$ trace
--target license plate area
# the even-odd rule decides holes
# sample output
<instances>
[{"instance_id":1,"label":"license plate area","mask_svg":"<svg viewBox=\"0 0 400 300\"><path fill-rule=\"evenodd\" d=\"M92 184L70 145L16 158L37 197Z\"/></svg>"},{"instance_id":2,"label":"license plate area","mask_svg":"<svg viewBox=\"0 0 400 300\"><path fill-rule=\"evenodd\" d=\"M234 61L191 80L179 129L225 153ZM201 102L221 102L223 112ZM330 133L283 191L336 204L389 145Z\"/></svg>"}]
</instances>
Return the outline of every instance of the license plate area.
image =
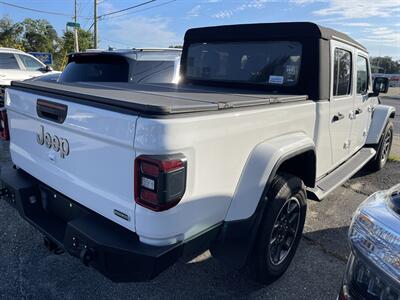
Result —
<instances>
[{"instance_id":1,"label":"license plate area","mask_svg":"<svg viewBox=\"0 0 400 300\"><path fill-rule=\"evenodd\" d=\"M62 220L67 223L70 221L80 217L86 216L87 212L80 206L75 202L73 202L69 199L63 195L52 189L46 186L43 185L39 186L41 200L43 209L47 212L54 215Z\"/></svg>"}]
</instances>

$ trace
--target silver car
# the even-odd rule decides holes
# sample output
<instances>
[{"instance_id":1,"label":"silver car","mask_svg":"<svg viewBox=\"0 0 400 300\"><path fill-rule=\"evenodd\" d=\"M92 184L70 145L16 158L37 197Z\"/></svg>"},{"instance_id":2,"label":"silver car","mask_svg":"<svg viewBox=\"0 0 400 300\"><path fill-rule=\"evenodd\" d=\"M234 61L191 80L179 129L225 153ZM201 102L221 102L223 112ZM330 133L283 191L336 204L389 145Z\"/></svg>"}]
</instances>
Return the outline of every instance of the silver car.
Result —
<instances>
[{"instance_id":1,"label":"silver car","mask_svg":"<svg viewBox=\"0 0 400 300\"><path fill-rule=\"evenodd\" d=\"M361 204L355 213L349 231L349 239L351 251L339 299L343 299L400 300L400 183L389 190L376 192Z\"/></svg>"}]
</instances>

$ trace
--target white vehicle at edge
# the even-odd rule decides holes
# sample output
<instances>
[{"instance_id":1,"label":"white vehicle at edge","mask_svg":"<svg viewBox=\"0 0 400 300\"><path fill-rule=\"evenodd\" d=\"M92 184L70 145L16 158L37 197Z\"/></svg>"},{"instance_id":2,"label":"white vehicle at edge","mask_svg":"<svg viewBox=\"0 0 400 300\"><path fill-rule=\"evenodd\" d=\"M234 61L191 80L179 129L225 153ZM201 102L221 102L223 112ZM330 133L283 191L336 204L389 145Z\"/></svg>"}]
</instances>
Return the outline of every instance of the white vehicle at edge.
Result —
<instances>
[{"instance_id":1,"label":"white vehicle at edge","mask_svg":"<svg viewBox=\"0 0 400 300\"><path fill-rule=\"evenodd\" d=\"M114 281L144 280L153 278L184 255L192 255L209 248L214 256L235 267L251 266L258 280L268 282L281 276L287 269L296 251L302 233L306 212L307 199L320 200L367 164L376 171L385 165L389 154L393 135L394 108L379 104L377 96L388 89L388 79L377 78L372 83L368 54L363 46L344 34L312 23L272 23L222 26L191 29L186 32L181 61L180 84L135 84L126 82L130 67L121 59L113 74L116 82L76 82L72 83L30 82L13 82L6 94L12 160L18 169L1 169L2 195L24 218L44 235L47 247L57 252L61 249L80 259ZM101 63L110 63L109 57L103 57Z\"/></svg>"},{"instance_id":2,"label":"white vehicle at edge","mask_svg":"<svg viewBox=\"0 0 400 300\"><path fill-rule=\"evenodd\" d=\"M11 48L4 48L0 47L0 101L3 96L4 88L10 85L11 81L16 80L23 80L43 75L43 74L51 72L49 68L39 60L33 56L20 50Z\"/></svg>"}]
</instances>

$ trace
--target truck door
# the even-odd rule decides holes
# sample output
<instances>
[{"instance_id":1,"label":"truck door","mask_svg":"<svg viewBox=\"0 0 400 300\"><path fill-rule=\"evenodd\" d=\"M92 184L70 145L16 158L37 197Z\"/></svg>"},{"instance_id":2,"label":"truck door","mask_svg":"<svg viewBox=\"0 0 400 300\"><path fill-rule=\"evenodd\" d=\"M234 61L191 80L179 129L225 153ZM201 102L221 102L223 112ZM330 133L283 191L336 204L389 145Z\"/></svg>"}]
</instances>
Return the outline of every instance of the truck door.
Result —
<instances>
[{"instance_id":1,"label":"truck door","mask_svg":"<svg viewBox=\"0 0 400 300\"><path fill-rule=\"evenodd\" d=\"M357 51L354 63L354 86L353 91L355 95L353 109L353 118L352 122L350 152L353 153L359 150L364 145L366 138L371 118L371 101L368 97L369 85L370 85L369 66L367 56L361 52Z\"/></svg>"},{"instance_id":2,"label":"truck door","mask_svg":"<svg viewBox=\"0 0 400 300\"><path fill-rule=\"evenodd\" d=\"M350 153L350 137L352 121L353 103L352 81L353 65L353 51L351 47L345 44L331 40L331 91L330 124L330 130L332 149L333 166L335 167L346 159Z\"/></svg>"}]
</instances>

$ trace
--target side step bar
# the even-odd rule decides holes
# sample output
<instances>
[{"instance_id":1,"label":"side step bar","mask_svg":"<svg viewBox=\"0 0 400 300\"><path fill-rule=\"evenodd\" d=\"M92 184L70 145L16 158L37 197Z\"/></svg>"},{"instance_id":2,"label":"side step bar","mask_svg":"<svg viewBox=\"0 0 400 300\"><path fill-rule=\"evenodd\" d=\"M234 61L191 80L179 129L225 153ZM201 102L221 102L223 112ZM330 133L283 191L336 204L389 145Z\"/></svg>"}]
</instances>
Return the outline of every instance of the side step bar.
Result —
<instances>
[{"instance_id":1,"label":"side step bar","mask_svg":"<svg viewBox=\"0 0 400 300\"><path fill-rule=\"evenodd\" d=\"M342 184L350 178L364 166L376 153L375 149L371 148L363 148L344 163L337 168L333 171L324 177L317 181L315 188L307 189L308 199L320 201L326 196L333 190Z\"/></svg>"}]
</instances>

